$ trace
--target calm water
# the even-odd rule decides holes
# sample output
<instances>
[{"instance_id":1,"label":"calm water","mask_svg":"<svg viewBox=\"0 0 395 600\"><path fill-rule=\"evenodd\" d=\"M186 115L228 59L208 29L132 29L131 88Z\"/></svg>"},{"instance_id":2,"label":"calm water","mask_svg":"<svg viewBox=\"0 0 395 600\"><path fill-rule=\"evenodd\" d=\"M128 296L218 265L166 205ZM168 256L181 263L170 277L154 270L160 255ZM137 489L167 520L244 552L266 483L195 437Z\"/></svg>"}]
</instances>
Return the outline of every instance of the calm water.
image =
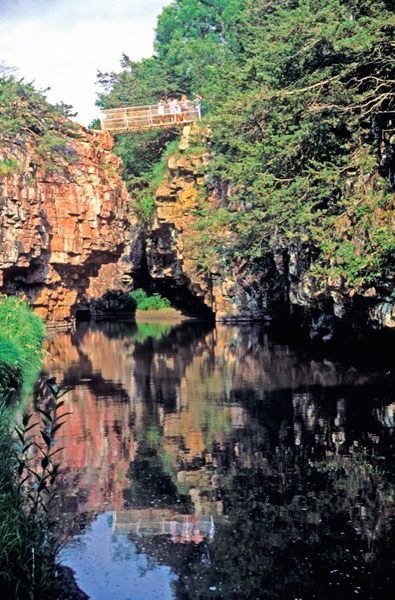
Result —
<instances>
[{"instance_id":1,"label":"calm water","mask_svg":"<svg viewBox=\"0 0 395 600\"><path fill-rule=\"evenodd\" d=\"M60 555L64 563L75 569L78 583L94 600L209 599L239 600L280 599L393 598L395 546L395 401L392 374L383 369L363 366L310 355L271 340L260 326L208 326L186 323L174 326L167 324L110 324L80 327L75 334L60 333L48 342L46 370L62 384L75 386L66 397L66 409L72 412L58 438L62 451L63 479L60 483L59 528L71 539Z\"/></svg>"}]
</instances>

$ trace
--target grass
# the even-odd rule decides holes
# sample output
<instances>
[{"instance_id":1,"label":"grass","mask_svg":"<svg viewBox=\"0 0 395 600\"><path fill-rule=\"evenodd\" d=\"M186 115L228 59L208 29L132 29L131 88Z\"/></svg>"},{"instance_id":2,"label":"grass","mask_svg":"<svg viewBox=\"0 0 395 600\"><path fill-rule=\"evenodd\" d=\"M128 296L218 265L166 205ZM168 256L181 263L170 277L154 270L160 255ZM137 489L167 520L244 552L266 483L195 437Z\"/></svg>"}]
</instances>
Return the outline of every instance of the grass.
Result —
<instances>
[{"instance_id":1,"label":"grass","mask_svg":"<svg viewBox=\"0 0 395 600\"><path fill-rule=\"evenodd\" d=\"M25 301L15 297L2 297L0 301L0 398L5 398L11 389L22 395L27 393L35 379L41 366L42 356L42 344L45 333L45 327L41 319L35 315Z\"/></svg>"},{"instance_id":2,"label":"grass","mask_svg":"<svg viewBox=\"0 0 395 600\"><path fill-rule=\"evenodd\" d=\"M38 502L44 495L49 484L43 482L43 477L52 466L51 457L45 461L45 469L36 474L29 464L27 456L34 442L30 434L29 416L27 420L25 435L21 435L22 428L14 423L7 404L12 398L25 395L34 381L41 366L42 354L42 343L45 332L44 324L25 302L18 298L3 296L0 300L0 587L3 597L9 600L29 600L54 598L57 574L55 561L56 541L50 531L50 522L44 510L37 510Z\"/></svg>"}]
</instances>

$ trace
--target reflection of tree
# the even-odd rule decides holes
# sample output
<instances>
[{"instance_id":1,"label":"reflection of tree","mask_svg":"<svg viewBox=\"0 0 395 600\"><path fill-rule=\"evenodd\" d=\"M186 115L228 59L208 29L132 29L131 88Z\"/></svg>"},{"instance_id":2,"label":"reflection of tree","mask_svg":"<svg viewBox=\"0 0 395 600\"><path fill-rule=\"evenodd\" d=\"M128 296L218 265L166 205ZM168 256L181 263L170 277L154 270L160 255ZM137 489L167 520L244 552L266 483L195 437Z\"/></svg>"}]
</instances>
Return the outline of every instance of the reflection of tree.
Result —
<instances>
[{"instance_id":1,"label":"reflection of tree","mask_svg":"<svg viewBox=\"0 0 395 600\"><path fill-rule=\"evenodd\" d=\"M169 474L164 471L163 464L156 448L144 442L140 442L138 450L132 462L127 473L127 478L130 479L130 484L123 492L124 498L126 502L126 507L141 508L177 507L178 512L187 511L190 509L190 497L178 493L177 488Z\"/></svg>"},{"instance_id":2,"label":"reflection of tree","mask_svg":"<svg viewBox=\"0 0 395 600\"><path fill-rule=\"evenodd\" d=\"M317 386L296 392L290 389L266 394L263 403L261 394L249 389L244 398L238 398L247 408L252 420L248 428L232 429L222 442L211 439L212 478L211 498L220 501L226 520L217 527L214 541L190 547L174 548L168 538L159 536L150 539L133 537L134 543L148 554L152 563L169 565L178 578L174 583L177 598L192 600L205 599L320 598L330 600L343 597L386 598L386 584L395 577L392 558L395 547L394 466L392 462L393 439L371 417L380 390L371 387L357 389L345 386L326 389ZM189 467L180 458L188 459L180 445L178 454L172 458L174 467L179 469L192 468L192 460L189 456ZM193 487L200 497L206 493L201 477L194 479ZM199 469L202 473L207 467L204 451Z\"/></svg>"},{"instance_id":3,"label":"reflection of tree","mask_svg":"<svg viewBox=\"0 0 395 600\"><path fill-rule=\"evenodd\" d=\"M333 454L330 450L324 458L315 459L313 448L285 446L270 454L263 452L259 437L248 431L240 431L238 436L229 442L229 447L215 448L214 455L222 473L218 494L222 499L226 521L218 525L213 542L184 547L173 547L170 538L162 536L140 538L131 536L140 551L147 553L152 563L169 565L177 576L174 585L178 599L201 600L208 598L227 599L321 598L326 599L354 597L355 593L364 598L387 598L386 585L395 575L393 561L395 530L394 484L386 481L380 459L357 447L351 454Z\"/></svg>"},{"instance_id":4,"label":"reflection of tree","mask_svg":"<svg viewBox=\"0 0 395 600\"><path fill-rule=\"evenodd\" d=\"M350 597L358 586L375 593L385 589L385 575L393 571L391 555L387 555L388 545L394 546L393 532L385 524L385 517L395 517L395 511L389 500L395 491L393 485L389 490L368 455L358 454L339 459L336 468L324 461L315 462L310 455L288 447L272 460L270 468L257 466L253 469L242 469L230 478L222 491L224 498L224 511L233 524L216 536L213 555L218 562L220 570L229 570L230 576L223 597L230 598L232 587L242 581L248 582L248 592L239 591L238 598L253 598L257 590L262 589L260 597L283 598L292 593L304 597L334 598L332 589L339 586L343 594L335 597ZM366 484L366 474L374 478L374 485ZM370 516L362 509L370 506ZM236 565L239 574L233 579ZM238 554L233 551L234 546L238 548Z\"/></svg>"}]
</instances>

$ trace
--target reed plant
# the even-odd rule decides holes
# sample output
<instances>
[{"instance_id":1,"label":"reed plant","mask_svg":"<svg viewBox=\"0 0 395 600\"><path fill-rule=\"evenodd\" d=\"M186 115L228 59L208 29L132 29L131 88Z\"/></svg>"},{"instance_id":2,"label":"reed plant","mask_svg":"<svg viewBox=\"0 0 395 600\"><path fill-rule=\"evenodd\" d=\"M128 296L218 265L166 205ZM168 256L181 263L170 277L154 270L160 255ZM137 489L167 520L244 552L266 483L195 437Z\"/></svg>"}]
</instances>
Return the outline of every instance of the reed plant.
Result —
<instances>
[{"instance_id":1,"label":"reed plant","mask_svg":"<svg viewBox=\"0 0 395 600\"><path fill-rule=\"evenodd\" d=\"M47 410L41 410L41 423L33 422L32 414L24 413L19 424L13 422L9 409L4 402L0 402L0 585L3 597L9 600L54 600L57 596L58 588L56 558L60 543L52 531L50 511L56 497L56 482L59 472L59 466L55 461L55 456L60 449L55 449L55 435L62 425L65 414L59 415L58 412L64 404L59 398L68 390L59 391L53 378L46 382L52 397L51 407Z\"/></svg>"}]
</instances>

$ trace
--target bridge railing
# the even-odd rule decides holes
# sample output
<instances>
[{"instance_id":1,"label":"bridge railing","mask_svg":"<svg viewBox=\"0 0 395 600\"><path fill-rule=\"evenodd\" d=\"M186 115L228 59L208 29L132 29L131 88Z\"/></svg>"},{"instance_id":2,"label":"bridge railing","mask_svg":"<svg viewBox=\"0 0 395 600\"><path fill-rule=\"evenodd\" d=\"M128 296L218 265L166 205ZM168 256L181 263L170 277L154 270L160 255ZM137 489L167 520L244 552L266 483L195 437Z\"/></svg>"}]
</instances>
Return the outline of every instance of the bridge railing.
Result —
<instances>
[{"instance_id":1,"label":"bridge railing","mask_svg":"<svg viewBox=\"0 0 395 600\"><path fill-rule=\"evenodd\" d=\"M201 119L201 113L200 106L195 107L193 103L188 101L184 119L180 121L178 115L171 114L169 106L165 103L164 110L164 114L160 115L158 109L158 105L153 105L126 107L103 110L100 118L102 130L117 132L169 127L179 124L194 122Z\"/></svg>"}]
</instances>

